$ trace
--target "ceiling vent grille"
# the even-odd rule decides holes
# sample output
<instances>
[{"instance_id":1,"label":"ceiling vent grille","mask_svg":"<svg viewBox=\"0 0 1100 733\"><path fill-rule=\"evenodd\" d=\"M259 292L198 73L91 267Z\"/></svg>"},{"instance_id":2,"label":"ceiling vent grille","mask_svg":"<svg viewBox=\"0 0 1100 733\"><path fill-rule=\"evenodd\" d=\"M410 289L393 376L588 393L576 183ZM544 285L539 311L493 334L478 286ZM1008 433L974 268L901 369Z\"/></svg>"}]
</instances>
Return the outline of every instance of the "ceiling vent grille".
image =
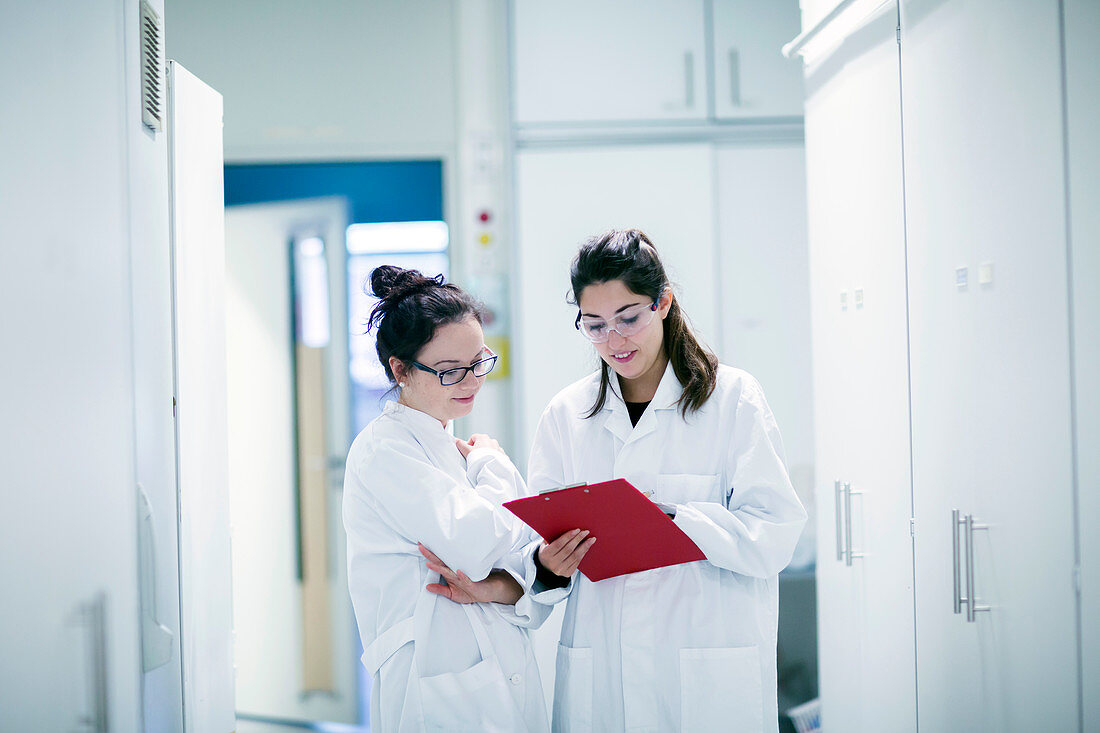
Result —
<instances>
[{"instance_id":1,"label":"ceiling vent grille","mask_svg":"<svg viewBox=\"0 0 1100 733\"><path fill-rule=\"evenodd\" d=\"M141 60L142 122L151 129L158 132L163 130L163 48L163 31L161 18L146 1L140 2L141 20Z\"/></svg>"}]
</instances>

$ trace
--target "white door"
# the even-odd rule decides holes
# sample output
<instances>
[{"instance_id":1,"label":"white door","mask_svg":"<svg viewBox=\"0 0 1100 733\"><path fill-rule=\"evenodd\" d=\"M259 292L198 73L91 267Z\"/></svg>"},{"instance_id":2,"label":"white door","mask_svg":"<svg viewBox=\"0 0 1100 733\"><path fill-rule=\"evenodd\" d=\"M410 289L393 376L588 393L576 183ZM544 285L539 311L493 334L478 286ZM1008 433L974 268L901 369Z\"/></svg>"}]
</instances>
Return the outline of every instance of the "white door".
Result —
<instances>
[{"instance_id":1,"label":"white door","mask_svg":"<svg viewBox=\"0 0 1100 733\"><path fill-rule=\"evenodd\" d=\"M233 588L237 709L240 716L305 721L358 722L358 680L357 637L346 584L345 541L340 513L343 463L349 443L346 272L346 203L342 198L232 207L226 211L227 333L230 504L233 546Z\"/></svg>"},{"instance_id":2,"label":"white door","mask_svg":"<svg viewBox=\"0 0 1100 733\"><path fill-rule=\"evenodd\" d=\"M803 116L803 99L801 65L799 61L785 58L779 49L800 33L799 3L795 0L713 0L712 29L714 64L713 69L715 113L719 119L750 119Z\"/></svg>"},{"instance_id":3,"label":"white door","mask_svg":"<svg viewBox=\"0 0 1100 733\"><path fill-rule=\"evenodd\" d=\"M172 246L171 253L174 359L174 414L177 474L179 601L182 669L183 719L187 731L225 733L234 730L230 526L228 494L227 405L224 217L221 95L174 62L169 63L169 89ZM163 634L158 618L147 614L143 622L144 637L156 639ZM156 561L160 565L166 549L158 542ZM172 575L158 571L157 577Z\"/></svg>"},{"instance_id":4,"label":"white door","mask_svg":"<svg viewBox=\"0 0 1100 733\"><path fill-rule=\"evenodd\" d=\"M1076 600L1073 587L1074 525L1063 135L1059 2L1004 3L993 0L960 0L935 4L902 2L902 68L905 145L905 183L911 328L918 700L920 727L932 731L1076 730L1078 722ZM971 614L967 603L956 613L954 569L961 570L961 594L982 611ZM953 525L953 509L980 525L972 533ZM954 554L953 531L962 547Z\"/></svg>"},{"instance_id":5,"label":"white door","mask_svg":"<svg viewBox=\"0 0 1100 733\"><path fill-rule=\"evenodd\" d=\"M547 3L536 0L512 0L512 56L515 121L519 124L674 120L705 119L707 109L705 20L703 0L569 0Z\"/></svg>"},{"instance_id":6,"label":"white door","mask_svg":"<svg viewBox=\"0 0 1100 733\"><path fill-rule=\"evenodd\" d=\"M127 731L140 729L141 694L133 366L127 149L140 134L140 119L127 116L127 90L139 80L124 74L127 44L120 3L100 0L73 5L62 14L44 4L5 3L0 31L0 86L3 90L0 181L0 306L4 344L0 370L0 440L3 453L0 523L0 724L3 731ZM67 61L30 62L59 37L65 37ZM148 186L167 195L161 180Z\"/></svg>"},{"instance_id":7,"label":"white door","mask_svg":"<svg viewBox=\"0 0 1100 733\"><path fill-rule=\"evenodd\" d=\"M813 339L815 441L818 461L818 609L822 723L825 730L915 731L916 703L912 562L905 252L902 188L902 149L896 13L878 17L863 32L876 42L837 49L831 58L807 74L814 82L806 103L806 131Z\"/></svg>"}]
</instances>

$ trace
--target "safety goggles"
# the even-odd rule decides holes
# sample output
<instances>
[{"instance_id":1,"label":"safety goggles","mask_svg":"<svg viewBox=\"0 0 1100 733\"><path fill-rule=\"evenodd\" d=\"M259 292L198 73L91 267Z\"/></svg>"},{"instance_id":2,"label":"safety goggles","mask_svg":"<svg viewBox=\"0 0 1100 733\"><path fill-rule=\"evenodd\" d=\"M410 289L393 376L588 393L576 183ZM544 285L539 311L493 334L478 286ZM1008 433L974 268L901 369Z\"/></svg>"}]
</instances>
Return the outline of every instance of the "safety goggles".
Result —
<instances>
[{"instance_id":1,"label":"safety goggles","mask_svg":"<svg viewBox=\"0 0 1100 733\"><path fill-rule=\"evenodd\" d=\"M472 372L475 377L483 377L492 371L499 357L486 347L485 352L487 354L484 358L480 359L469 366L451 368L439 371L412 360L413 366L423 371L431 373L439 377L442 386L454 386L464 380L467 373Z\"/></svg>"},{"instance_id":2,"label":"safety goggles","mask_svg":"<svg viewBox=\"0 0 1100 733\"><path fill-rule=\"evenodd\" d=\"M656 301L651 304L640 304L629 308L618 314L609 321L593 318L584 318L579 312L574 326L592 343L605 343L613 330L625 339L642 332L653 320L659 307Z\"/></svg>"}]
</instances>

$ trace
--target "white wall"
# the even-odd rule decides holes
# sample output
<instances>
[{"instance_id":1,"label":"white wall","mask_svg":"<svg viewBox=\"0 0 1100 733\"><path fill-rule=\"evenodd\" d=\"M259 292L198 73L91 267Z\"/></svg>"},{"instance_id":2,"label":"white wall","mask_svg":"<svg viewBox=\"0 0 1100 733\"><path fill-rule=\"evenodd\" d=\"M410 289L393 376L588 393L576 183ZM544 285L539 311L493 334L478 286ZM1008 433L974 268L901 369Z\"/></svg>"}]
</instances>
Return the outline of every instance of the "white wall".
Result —
<instances>
[{"instance_id":1,"label":"white wall","mask_svg":"<svg viewBox=\"0 0 1100 733\"><path fill-rule=\"evenodd\" d=\"M165 28L168 54L221 93L225 99L225 160L353 159L438 156L452 151L455 133L455 84L453 66L453 4L447 0L369 0L270 1L261 3L214 0L179 0L168 5Z\"/></svg>"}]
</instances>

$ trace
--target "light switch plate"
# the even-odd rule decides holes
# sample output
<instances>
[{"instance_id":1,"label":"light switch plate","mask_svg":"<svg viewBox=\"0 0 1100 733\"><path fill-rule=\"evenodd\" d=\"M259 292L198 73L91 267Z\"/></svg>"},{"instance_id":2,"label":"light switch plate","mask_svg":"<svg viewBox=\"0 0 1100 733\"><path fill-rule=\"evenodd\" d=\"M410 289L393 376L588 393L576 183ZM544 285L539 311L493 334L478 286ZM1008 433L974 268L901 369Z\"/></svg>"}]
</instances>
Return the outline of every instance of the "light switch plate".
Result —
<instances>
[{"instance_id":1,"label":"light switch plate","mask_svg":"<svg viewBox=\"0 0 1100 733\"><path fill-rule=\"evenodd\" d=\"M993 281L993 274L994 264L991 260L987 262L984 262L979 265L978 280L979 284L984 285L990 285Z\"/></svg>"},{"instance_id":2,"label":"light switch plate","mask_svg":"<svg viewBox=\"0 0 1100 733\"><path fill-rule=\"evenodd\" d=\"M959 290L963 290L967 289L968 283L968 269L965 265L961 267L957 267L955 272L956 276L956 285Z\"/></svg>"}]
</instances>

